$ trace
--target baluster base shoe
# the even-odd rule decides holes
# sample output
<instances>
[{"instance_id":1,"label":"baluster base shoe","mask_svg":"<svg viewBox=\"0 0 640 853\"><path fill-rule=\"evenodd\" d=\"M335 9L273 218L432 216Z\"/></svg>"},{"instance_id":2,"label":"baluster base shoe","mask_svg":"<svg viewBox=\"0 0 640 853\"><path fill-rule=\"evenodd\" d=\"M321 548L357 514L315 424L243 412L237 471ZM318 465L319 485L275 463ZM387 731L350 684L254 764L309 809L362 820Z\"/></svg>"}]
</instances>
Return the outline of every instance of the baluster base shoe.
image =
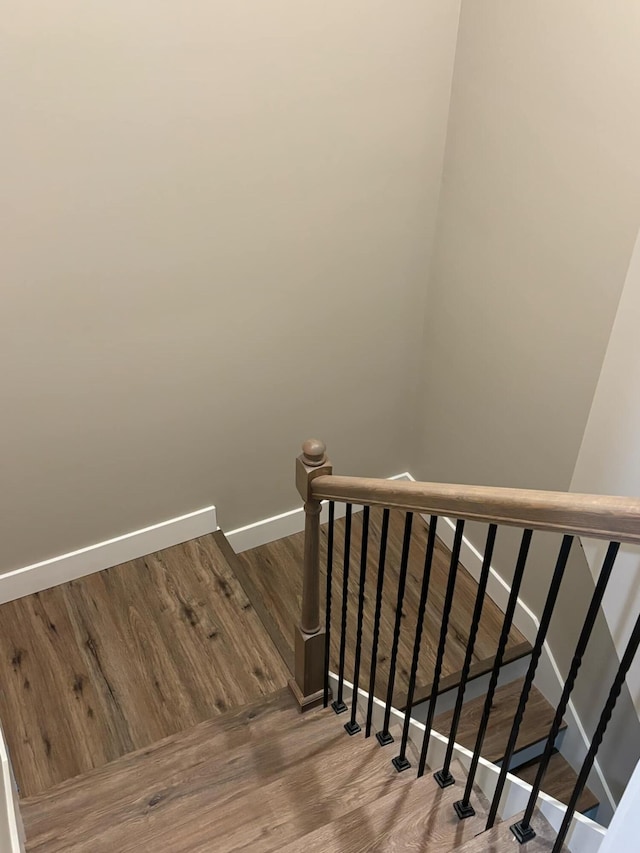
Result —
<instances>
[{"instance_id":1,"label":"baluster base shoe","mask_svg":"<svg viewBox=\"0 0 640 853\"><path fill-rule=\"evenodd\" d=\"M331 703L331 706L336 715L342 714L348 710L348 706L342 701L335 700L335 701Z\"/></svg>"},{"instance_id":2,"label":"baluster base shoe","mask_svg":"<svg viewBox=\"0 0 640 853\"><path fill-rule=\"evenodd\" d=\"M455 779L450 772L440 771L434 773L434 778L439 786L439 787L443 789L447 787L451 786L455 784Z\"/></svg>"},{"instance_id":3,"label":"baluster base shoe","mask_svg":"<svg viewBox=\"0 0 640 853\"><path fill-rule=\"evenodd\" d=\"M398 773L402 772L410 768L411 764L408 759L404 756L398 756L392 759L392 763L394 767Z\"/></svg>"},{"instance_id":4,"label":"baluster base shoe","mask_svg":"<svg viewBox=\"0 0 640 853\"><path fill-rule=\"evenodd\" d=\"M471 817L475 816L476 813L474 808L472 807L470 803L466 803L462 800L461 800L454 803L454 808L458 818L462 820Z\"/></svg>"},{"instance_id":5,"label":"baluster base shoe","mask_svg":"<svg viewBox=\"0 0 640 853\"><path fill-rule=\"evenodd\" d=\"M376 738L380 746L385 746L390 744L394 742L393 736L388 732L376 732Z\"/></svg>"},{"instance_id":6,"label":"baluster base shoe","mask_svg":"<svg viewBox=\"0 0 640 853\"><path fill-rule=\"evenodd\" d=\"M522 822L519 822L509 827L511 831L519 843L523 844L531 840L537 836L531 826L524 826Z\"/></svg>"},{"instance_id":7,"label":"baluster base shoe","mask_svg":"<svg viewBox=\"0 0 640 853\"><path fill-rule=\"evenodd\" d=\"M361 731L360 725L355 721L349 721L344 727L345 731L351 736L355 735Z\"/></svg>"}]
</instances>

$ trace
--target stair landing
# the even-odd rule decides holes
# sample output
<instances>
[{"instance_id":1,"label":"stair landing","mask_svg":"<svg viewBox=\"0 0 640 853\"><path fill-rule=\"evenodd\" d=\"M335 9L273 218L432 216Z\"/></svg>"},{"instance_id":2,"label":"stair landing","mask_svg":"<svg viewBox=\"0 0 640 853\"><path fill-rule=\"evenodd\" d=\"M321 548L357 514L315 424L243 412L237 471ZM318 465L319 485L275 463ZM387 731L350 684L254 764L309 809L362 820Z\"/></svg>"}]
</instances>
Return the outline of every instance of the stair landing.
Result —
<instances>
[{"instance_id":1,"label":"stair landing","mask_svg":"<svg viewBox=\"0 0 640 853\"><path fill-rule=\"evenodd\" d=\"M0 606L0 715L21 796L29 796L201 722L266 695L286 684L290 674L212 534Z\"/></svg>"}]
</instances>

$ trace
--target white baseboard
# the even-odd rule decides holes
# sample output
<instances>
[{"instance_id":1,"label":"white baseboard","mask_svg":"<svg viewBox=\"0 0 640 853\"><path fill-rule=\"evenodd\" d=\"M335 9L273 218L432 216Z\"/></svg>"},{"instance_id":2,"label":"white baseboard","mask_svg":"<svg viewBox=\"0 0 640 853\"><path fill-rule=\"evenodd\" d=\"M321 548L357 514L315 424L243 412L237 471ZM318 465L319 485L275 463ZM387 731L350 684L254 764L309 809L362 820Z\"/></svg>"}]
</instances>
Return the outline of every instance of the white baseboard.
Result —
<instances>
[{"instance_id":1,"label":"white baseboard","mask_svg":"<svg viewBox=\"0 0 640 853\"><path fill-rule=\"evenodd\" d=\"M305 523L303 507L299 507L272 517L226 532L225 536L237 554L303 531ZM322 524L327 521L328 510L325 503L322 508L321 519ZM343 509L341 505L335 509Z\"/></svg>"},{"instance_id":2,"label":"white baseboard","mask_svg":"<svg viewBox=\"0 0 640 853\"><path fill-rule=\"evenodd\" d=\"M226 532L225 536L237 554L303 531L305 523L304 510L301 506L284 513ZM328 520L328 502L323 500L320 521L325 524ZM337 503L335 509L335 517L340 518L345 516L345 505ZM387 478L391 480L403 480L412 479L407 472ZM358 511L361 507L354 505L354 511Z\"/></svg>"},{"instance_id":3,"label":"white baseboard","mask_svg":"<svg viewBox=\"0 0 640 853\"><path fill-rule=\"evenodd\" d=\"M217 530L216 507L211 506L84 548L0 575L0 604L76 579L213 532Z\"/></svg>"}]
</instances>

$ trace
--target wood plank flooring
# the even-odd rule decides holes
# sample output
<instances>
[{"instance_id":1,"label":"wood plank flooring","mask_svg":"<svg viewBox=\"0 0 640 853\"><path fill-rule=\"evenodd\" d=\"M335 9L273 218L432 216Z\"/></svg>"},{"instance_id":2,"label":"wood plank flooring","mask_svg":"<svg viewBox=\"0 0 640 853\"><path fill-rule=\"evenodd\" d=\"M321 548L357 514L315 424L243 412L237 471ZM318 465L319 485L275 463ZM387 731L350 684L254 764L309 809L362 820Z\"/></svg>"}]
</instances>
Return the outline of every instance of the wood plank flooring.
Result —
<instances>
[{"instance_id":1,"label":"wood plank flooring","mask_svg":"<svg viewBox=\"0 0 640 853\"><path fill-rule=\"evenodd\" d=\"M496 688L494 699L481 754L488 760L494 762L502 761L524 683L524 679L519 679ZM555 714L555 709L534 686L531 690L520 728L515 750L516 753L547 739ZM481 720L486 697L482 695L466 703L464 709L456 737L456 742L470 750L474 749ZM453 710L437 715L434 720L434 729L448 737L450 730L453 714ZM566 723L562 722L561 730L566 729Z\"/></svg>"},{"instance_id":2,"label":"wood plank flooring","mask_svg":"<svg viewBox=\"0 0 640 853\"><path fill-rule=\"evenodd\" d=\"M285 686L289 673L248 598L232 572L214 537L210 535L0 606L0 713L21 796L34 794L91 769Z\"/></svg>"},{"instance_id":3,"label":"wood plank flooring","mask_svg":"<svg viewBox=\"0 0 640 853\"><path fill-rule=\"evenodd\" d=\"M551 853L556 837L556 833L545 818L536 809L530 823L537 836L523 847L519 846L509 827L523 818L524 813L518 814L499 824L464 844L457 853L505 853L505 851L516 851L524 849L528 853ZM564 845L562 849L563 853L568 849Z\"/></svg>"},{"instance_id":4,"label":"wood plank flooring","mask_svg":"<svg viewBox=\"0 0 640 853\"><path fill-rule=\"evenodd\" d=\"M22 804L29 853L129 853L140 851L159 853L267 853L271 851L385 851L416 849L431 851L447 849L472 837L484 827L483 813L463 823L456 819L450 804L461 795L463 782L441 792L430 774L417 781L413 774L398 774L391 765L388 751L380 749L375 739L349 738L344 732L341 719L323 708L300 716L289 693L282 690L271 697L195 727L26 800ZM456 767L457 778L464 780L463 769Z\"/></svg>"},{"instance_id":5,"label":"wood plank flooring","mask_svg":"<svg viewBox=\"0 0 640 853\"><path fill-rule=\"evenodd\" d=\"M276 629L271 635L287 660L293 656L293 625L300 619L302 566L304 534L296 534L238 555L239 574L251 599L262 603ZM404 707L410 671L428 528L419 516L414 517L406 592L403 607L394 703L398 707ZM389 533L375 695L384 699L386 695L396 607L396 600L404 527L404 513L392 512ZM433 563L418 675L417 702L430 695L451 553L438 539ZM446 685L457 684L457 676L463 663L478 583L460 564L449 630L443 672ZM371 514L366 584L361 687L367 688L370 668L382 511L374 508ZM491 669L504 615L492 600L487 597L477 638L473 662L475 676ZM348 637L345 674L347 678L353 673L362 523L362 512L353 515L351 555L351 574L348 592ZM345 521L341 519L335 524L334 577L332 618L331 669L338 671L340 617ZM519 631L512 629L505 658L505 663L528 653L531 648ZM323 525L321 532L322 600L324 597L327 528Z\"/></svg>"},{"instance_id":6,"label":"wood plank flooring","mask_svg":"<svg viewBox=\"0 0 640 853\"><path fill-rule=\"evenodd\" d=\"M484 818L476 813L472 824L458 820L452 804L461 798L465 786L459 782L446 789L440 789L430 774L403 790L391 790L386 796L355 809L348 814L321 827L282 849L280 853L370 853L408 853L412 851L423 853L440 853L454 850L474 837L483 826ZM454 767L458 779L464 779L464 772L461 767Z\"/></svg>"},{"instance_id":7,"label":"wood plank flooring","mask_svg":"<svg viewBox=\"0 0 640 853\"><path fill-rule=\"evenodd\" d=\"M559 752L552 753L543 781L542 789L548 794L563 803L568 804L577 780L577 775L571 766ZM585 788L578 800L576 809L583 814L596 808L599 804L598 799L589 788ZM515 775L533 786L539 767L538 762L532 762L513 771Z\"/></svg>"}]
</instances>

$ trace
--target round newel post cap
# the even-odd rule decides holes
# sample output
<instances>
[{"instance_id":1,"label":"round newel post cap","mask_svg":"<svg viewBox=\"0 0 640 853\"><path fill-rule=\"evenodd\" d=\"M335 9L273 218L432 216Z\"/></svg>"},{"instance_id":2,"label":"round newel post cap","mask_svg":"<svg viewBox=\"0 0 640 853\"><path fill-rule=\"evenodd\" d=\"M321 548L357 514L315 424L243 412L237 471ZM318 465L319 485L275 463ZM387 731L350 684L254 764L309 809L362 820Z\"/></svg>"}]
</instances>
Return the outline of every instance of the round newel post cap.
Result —
<instances>
[{"instance_id":1,"label":"round newel post cap","mask_svg":"<svg viewBox=\"0 0 640 853\"><path fill-rule=\"evenodd\" d=\"M315 439L309 439L303 443L302 448L303 462L310 467L320 467L326 460L326 445L321 440Z\"/></svg>"}]
</instances>

